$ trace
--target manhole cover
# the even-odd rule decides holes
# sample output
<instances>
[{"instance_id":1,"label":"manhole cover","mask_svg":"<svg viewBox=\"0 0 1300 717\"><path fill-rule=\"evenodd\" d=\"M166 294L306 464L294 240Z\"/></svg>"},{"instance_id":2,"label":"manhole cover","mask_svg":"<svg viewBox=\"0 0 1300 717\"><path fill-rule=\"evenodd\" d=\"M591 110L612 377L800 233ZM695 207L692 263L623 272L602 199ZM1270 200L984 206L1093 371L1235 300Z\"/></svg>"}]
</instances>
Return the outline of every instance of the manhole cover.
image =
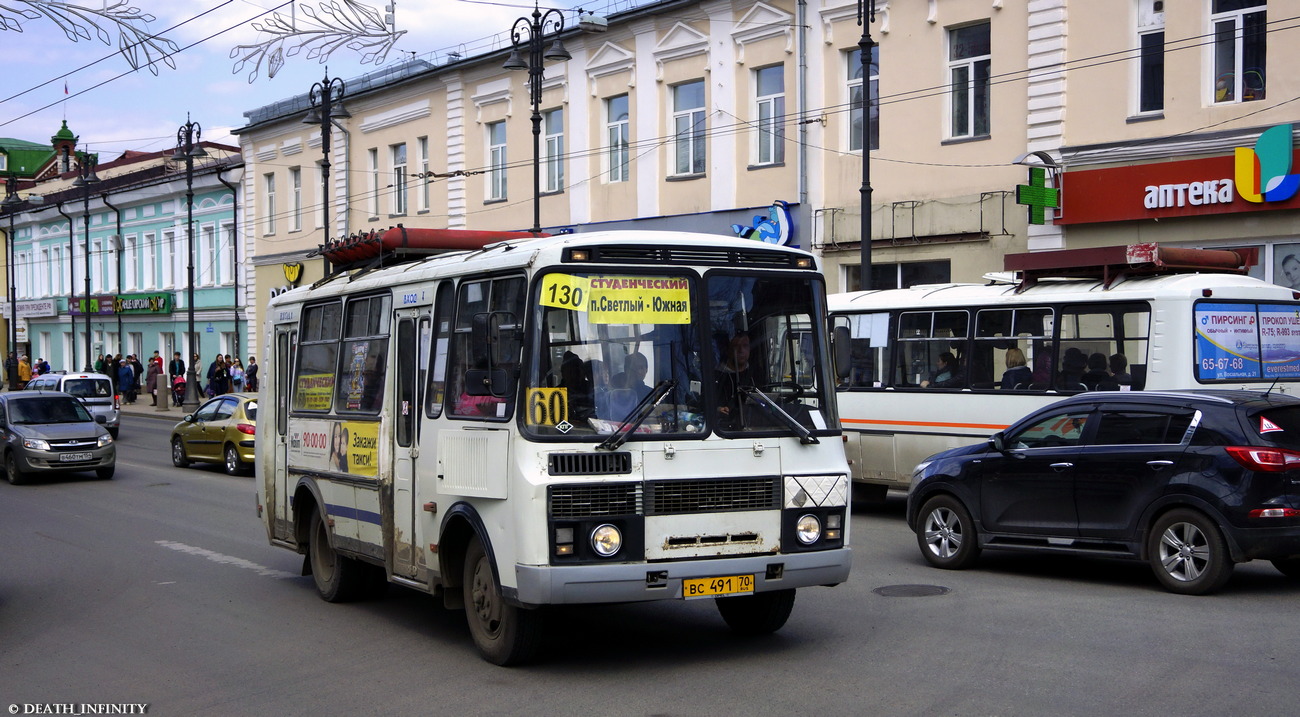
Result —
<instances>
[{"instance_id":1,"label":"manhole cover","mask_svg":"<svg viewBox=\"0 0 1300 717\"><path fill-rule=\"evenodd\" d=\"M949 592L948 588L935 585L896 585L884 586L873 589L874 593L886 597L925 597L943 595Z\"/></svg>"}]
</instances>

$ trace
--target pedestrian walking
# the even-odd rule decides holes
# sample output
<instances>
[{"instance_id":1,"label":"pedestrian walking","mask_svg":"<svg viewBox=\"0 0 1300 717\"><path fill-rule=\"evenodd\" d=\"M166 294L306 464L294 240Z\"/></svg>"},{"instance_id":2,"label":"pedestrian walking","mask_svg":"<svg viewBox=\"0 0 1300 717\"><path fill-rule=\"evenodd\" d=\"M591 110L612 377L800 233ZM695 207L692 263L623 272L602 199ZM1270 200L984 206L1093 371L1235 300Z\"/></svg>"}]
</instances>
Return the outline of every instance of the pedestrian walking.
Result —
<instances>
[{"instance_id":1,"label":"pedestrian walking","mask_svg":"<svg viewBox=\"0 0 1300 717\"><path fill-rule=\"evenodd\" d=\"M18 369L18 389L23 389L32 377L32 368L27 356L23 355L19 360Z\"/></svg>"},{"instance_id":2,"label":"pedestrian walking","mask_svg":"<svg viewBox=\"0 0 1300 717\"><path fill-rule=\"evenodd\" d=\"M245 371L240 360L235 358L229 369L231 383L233 392L242 392L244 389L245 375Z\"/></svg>"}]
</instances>

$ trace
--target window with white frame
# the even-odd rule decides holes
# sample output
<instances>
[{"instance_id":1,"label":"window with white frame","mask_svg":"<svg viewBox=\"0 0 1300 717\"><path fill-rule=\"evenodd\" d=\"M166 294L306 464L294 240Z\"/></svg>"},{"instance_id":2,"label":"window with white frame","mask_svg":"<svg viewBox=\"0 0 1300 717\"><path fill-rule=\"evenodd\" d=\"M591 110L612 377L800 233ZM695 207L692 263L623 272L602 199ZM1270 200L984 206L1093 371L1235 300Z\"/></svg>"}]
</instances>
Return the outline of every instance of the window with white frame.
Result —
<instances>
[{"instance_id":1,"label":"window with white frame","mask_svg":"<svg viewBox=\"0 0 1300 717\"><path fill-rule=\"evenodd\" d=\"M275 225L276 213L276 186L274 173L268 173L263 175L264 187L264 194L266 199L263 216L263 231L264 235L270 235L275 233L276 229Z\"/></svg>"},{"instance_id":2,"label":"window with white frame","mask_svg":"<svg viewBox=\"0 0 1300 717\"><path fill-rule=\"evenodd\" d=\"M1266 54L1267 27L1266 22L1266 3L1262 0L1211 0L1211 24L1213 35L1213 58L1212 97L1214 103L1231 103L1263 100L1265 96Z\"/></svg>"},{"instance_id":3,"label":"window with white frame","mask_svg":"<svg viewBox=\"0 0 1300 717\"><path fill-rule=\"evenodd\" d=\"M139 243L136 235L129 235L124 239L125 249L124 255L125 288L128 290L136 290L141 288L138 278L137 266L139 247Z\"/></svg>"},{"instance_id":4,"label":"window with white frame","mask_svg":"<svg viewBox=\"0 0 1300 717\"><path fill-rule=\"evenodd\" d=\"M544 169L543 192L561 192L564 188L564 155L563 108L548 111L543 113L543 142L545 155L544 162Z\"/></svg>"},{"instance_id":5,"label":"window with white frame","mask_svg":"<svg viewBox=\"0 0 1300 717\"><path fill-rule=\"evenodd\" d=\"M784 65L777 65L756 70L754 74L756 93L754 117L757 123L757 143L755 155L755 165L778 164L784 162L784 123L785 107L784 84Z\"/></svg>"},{"instance_id":6,"label":"window with white frame","mask_svg":"<svg viewBox=\"0 0 1300 717\"><path fill-rule=\"evenodd\" d=\"M407 172L407 147L405 143L390 145L390 156L392 164L392 189L391 210L394 215L407 215L408 200L407 189L408 185Z\"/></svg>"},{"instance_id":7,"label":"window with white frame","mask_svg":"<svg viewBox=\"0 0 1300 717\"><path fill-rule=\"evenodd\" d=\"M39 275L40 279L37 283L37 291L34 296L46 296L51 295L62 288L61 281L56 284L56 278L61 272L53 271L52 267L52 263L55 259L54 252L47 248L41 250L41 266L43 269Z\"/></svg>"},{"instance_id":8,"label":"window with white frame","mask_svg":"<svg viewBox=\"0 0 1300 717\"><path fill-rule=\"evenodd\" d=\"M90 253L90 270L91 274L90 278L92 291L97 292L103 292L106 286L104 273L105 261L105 254L103 250L103 241L100 239L96 239L91 242Z\"/></svg>"},{"instance_id":9,"label":"window with white frame","mask_svg":"<svg viewBox=\"0 0 1300 717\"><path fill-rule=\"evenodd\" d=\"M325 178L325 168L322 160L318 160L316 164L315 185L318 196L315 206L314 216L315 228L323 228L325 219L325 207L323 193Z\"/></svg>"},{"instance_id":10,"label":"window with white frame","mask_svg":"<svg viewBox=\"0 0 1300 717\"><path fill-rule=\"evenodd\" d=\"M367 151L368 161L368 192L369 196L368 207L368 212L371 217L377 217L380 211L379 204L379 169L378 148L371 148Z\"/></svg>"},{"instance_id":11,"label":"window with white frame","mask_svg":"<svg viewBox=\"0 0 1300 717\"><path fill-rule=\"evenodd\" d=\"M847 63L847 86L850 111L848 146L851 151L861 151L863 140L862 52L858 49L846 53ZM874 150L879 149L879 45L873 45L868 69L869 101L869 135L868 140L870 149Z\"/></svg>"},{"instance_id":12,"label":"window with white frame","mask_svg":"<svg viewBox=\"0 0 1300 717\"><path fill-rule=\"evenodd\" d=\"M950 89L949 95L951 124L950 136L954 138L987 136L990 132L990 67L991 63L990 22L948 29L948 41Z\"/></svg>"},{"instance_id":13,"label":"window with white frame","mask_svg":"<svg viewBox=\"0 0 1300 717\"><path fill-rule=\"evenodd\" d=\"M155 264L157 255L156 236L154 232L147 232L142 235L140 244L141 266L140 275L142 278L138 288L149 289L159 288L157 270ZM128 262L128 266L133 266L135 262Z\"/></svg>"},{"instance_id":14,"label":"window with white frame","mask_svg":"<svg viewBox=\"0 0 1300 717\"><path fill-rule=\"evenodd\" d=\"M487 200L503 200L507 198L506 166L506 133L504 120L487 124L486 128L488 152L488 179Z\"/></svg>"},{"instance_id":15,"label":"window with white frame","mask_svg":"<svg viewBox=\"0 0 1300 717\"><path fill-rule=\"evenodd\" d=\"M162 288L177 288L177 277L181 275L177 268L182 255L180 250L176 230L163 230L161 242L166 251L166 256L161 264L162 270Z\"/></svg>"},{"instance_id":16,"label":"window with white frame","mask_svg":"<svg viewBox=\"0 0 1300 717\"><path fill-rule=\"evenodd\" d=\"M672 114L674 137L673 143L674 153L672 174L677 175L704 174L706 165L705 124L705 88L703 80L672 86Z\"/></svg>"},{"instance_id":17,"label":"window with white frame","mask_svg":"<svg viewBox=\"0 0 1300 717\"><path fill-rule=\"evenodd\" d=\"M1136 105L1139 114L1163 111L1164 89L1165 35L1163 0L1139 0L1136 27L1139 53L1137 70Z\"/></svg>"},{"instance_id":18,"label":"window with white frame","mask_svg":"<svg viewBox=\"0 0 1300 717\"><path fill-rule=\"evenodd\" d=\"M201 266L195 268L200 274L199 283L215 286L222 284L221 269L218 259L215 228L209 224L205 224L200 229L200 246Z\"/></svg>"},{"instance_id":19,"label":"window with white frame","mask_svg":"<svg viewBox=\"0 0 1300 717\"><path fill-rule=\"evenodd\" d=\"M626 93L605 99L606 135L607 142L606 157L606 177L608 182L627 182L630 178L629 150L630 134L629 97Z\"/></svg>"},{"instance_id":20,"label":"window with white frame","mask_svg":"<svg viewBox=\"0 0 1300 717\"><path fill-rule=\"evenodd\" d=\"M222 265L221 275L226 283L231 283L235 277L238 267L236 247L237 235L232 221L225 221L219 224L218 235L219 246L218 251L218 258Z\"/></svg>"},{"instance_id":21,"label":"window with white frame","mask_svg":"<svg viewBox=\"0 0 1300 717\"><path fill-rule=\"evenodd\" d=\"M290 231L300 231L302 228L301 216L302 204L302 192L301 171L301 167L291 167L289 170L291 188L290 213Z\"/></svg>"},{"instance_id":22,"label":"window with white frame","mask_svg":"<svg viewBox=\"0 0 1300 717\"><path fill-rule=\"evenodd\" d=\"M419 137L418 142L419 181L418 202L418 211L423 212L429 211L430 207L429 172L429 144L428 137Z\"/></svg>"}]
</instances>

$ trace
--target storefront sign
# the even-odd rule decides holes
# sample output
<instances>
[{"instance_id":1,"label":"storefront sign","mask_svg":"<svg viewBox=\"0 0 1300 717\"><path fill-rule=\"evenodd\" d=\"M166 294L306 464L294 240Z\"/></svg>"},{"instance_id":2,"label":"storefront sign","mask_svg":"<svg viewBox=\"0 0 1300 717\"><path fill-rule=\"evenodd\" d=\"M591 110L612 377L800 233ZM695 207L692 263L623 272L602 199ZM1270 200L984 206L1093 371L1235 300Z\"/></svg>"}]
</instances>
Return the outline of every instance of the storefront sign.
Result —
<instances>
[{"instance_id":1,"label":"storefront sign","mask_svg":"<svg viewBox=\"0 0 1300 717\"><path fill-rule=\"evenodd\" d=\"M1289 174L1297 153L1292 144L1292 125L1272 127L1263 133L1254 148L1239 147L1229 156L1092 170L1071 171L1062 174L1062 212L1053 222L1062 225L1227 214L1300 208L1300 176Z\"/></svg>"},{"instance_id":2,"label":"storefront sign","mask_svg":"<svg viewBox=\"0 0 1300 717\"><path fill-rule=\"evenodd\" d=\"M57 305L55 301L50 299L16 302L16 310L18 318L34 318L53 317L58 315ZM0 316L6 319L10 318L10 302L2 302L0 306Z\"/></svg>"},{"instance_id":3,"label":"storefront sign","mask_svg":"<svg viewBox=\"0 0 1300 717\"><path fill-rule=\"evenodd\" d=\"M170 313L174 307L174 298L172 294L166 293L158 294L134 295L124 295L116 297L114 304L115 313L126 314L149 314Z\"/></svg>"},{"instance_id":4,"label":"storefront sign","mask_svg":"<svg viewBox=\"0 0 1300 717\"><path fill-rule=\"evenodd\" d=\"M297 262L291 262L282 264L282 270L287 284L270 290L270 298L274 298L281 294L296 288L301 278L303 265Z\"/></svg>"},{"instance_id":5,"label":"storefront sign","mask_svg":"<svg viewBox=\"0 0 1300 717\"><path fill-rule=\"evenodd\" d=\"M69 304L69 314L76 316L82 316L88 313L92 315L113 315L116 297L110 295L106 296L77 297L70 297ZM89 308L87 311L87 302L89 302Z\"/></svg>"}]
</instances>

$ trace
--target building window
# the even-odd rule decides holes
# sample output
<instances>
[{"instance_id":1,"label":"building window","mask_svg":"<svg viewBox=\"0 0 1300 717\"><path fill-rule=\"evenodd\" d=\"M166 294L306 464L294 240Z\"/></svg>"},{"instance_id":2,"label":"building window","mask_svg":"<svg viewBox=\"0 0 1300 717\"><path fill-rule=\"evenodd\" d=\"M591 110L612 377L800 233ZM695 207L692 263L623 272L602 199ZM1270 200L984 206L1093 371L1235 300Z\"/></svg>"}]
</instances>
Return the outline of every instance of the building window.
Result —
<instances>
[{"instance_id":1,"label":"building window","mask_svg":"<svg viewBox=\"0 0 1300 717\"><path fill-rule=\"evenodd\" d=\"M181 275L177 268L178 262L183 260L183 253L179 250L176 231L172 230L165 230L162 234L162 244L165 249L166 258L162 263L162 288L177 288L177 277Z\"/></svg>"},{"instance_id":2,"label":"building window","mask_svg":"<svg viewBox=\"0 0 1300 717\"><path fill-rule=\"evenodd\" d=\"M627 93L605 99L607 148L606 152L607 172L607 182L628 182L630 178L629 153L630 129L629 112L629 98Z\"/></svg>"},{"instance_id":3,"label":"building window","mask_svg":"<svg viewBox=\"0 0 1300 717\"><path fill-rule=\"evenodd\" d=\"M784 77L784 66L780 65L757 70L754 74L756 89L755 117L758 127L755 163L760 165L771 164L778 164L784 161L784 126L785 116Z\"/></svg>"},{"instance_id":4,"label":"building window","mask_svg":"<svg viewBox=\"0 0 1300 717\"><path fill-rule=\"evenodd\" d=\"M207 264L206 270L197 266L195 270L200 272L201 278L197 280L199 284L205 284L216 286L222 284L221 268L218 258L218 249L214 227L210 225L205 225L200 228L200 259Z\"/></svg>"},{"instance_id":5,"label":"building window","mask_svg":"<svg viewBox=\"0 0 1300 717\"><path fill-rule=\"evenodd\" d=\"M97 239L91 242L90 269L90 281L93 292L102 292L105 290L104 263L104 257L102 241Z\"/></svg>"},{"instance_id":6,"label":"building window","mask_svg":"<svg viewBox=\"0 0 1300 717\"><path fill-rule=\"evenodd\" d=\"M324 191L325 175L325 170L323 161L317 161L316 164L315 186L317 187L319 194L318 200L315 204L315 228L319 229L323 228L325 219Z\"/></svg>"},{"instance_id":7,"label":"building window","mask_svg":"<svg viewBox=\"0 0 1300 717\"><path fill-rule=\"evenodd\" d=\"M301 210L302 206L301 199L301 169L298 167L291 167L289 171L291 186L290 225L290 231L301 231Z\"/></svg>"},{"instance_id":8,"label":"building window","mask_svg":"<svg viewBox=\"0 0 1300 717\"><path fill-rule=\"evenodd\" d=\"M367 153L368 159L368 212L371 217L377 217L379 214L379 167L378 152L377 148L370 148Z\"/></svg>"},{"instance_id":9,"label":"building window","mask_svg":"<svg viewBox=\"0 0 1300 717\"><path fill-rule=\"evenodd\" d=\"M1212 0L1211 24L1213 31L1213 102L1218 103L1255 101L1265 99L1266 37L1267 33L1265 3L1259 0Z\"/></svg>"},{"instance_id":10,"label":"building window","mask_svg":"<svg viewBox=\"0 0 1300 717\"><path fill-rule=\"evenodd\" d=\"M141 272L142 280L138 288L149 289L159 288L158 282L157 271L155 264L157 254L156 239L156 233L148 232L143 234L140 244L141 250ZM132 259L126 266L134 268L135 263Z\"/></svg>"},{"instance_id":11,"label":"building window","mask_svg":"<svg viewBox=\"0 0 1300 717\"><path fill-rule=\"evenodd\" d=\"M126 290L137 290L142 288L137 279L137 237L134 235L129 235L124 239L125 248L125 252L124 262Z\"/></svg>"},{"instance_id":12,"label":"building window","mask_svg":"<svg viewBox=\"0 0 1300 717\"><path fill-rule=\"evenodd\" d=\"M418 211L424 212L430 210L429 173L429 143L427 137L419 137L418 141L419 163L419 172Z\"/></svg>"},{"instance_id":13,"label":"building window","mask_svg":"<svg viewBox=\"0 0 1300 717\"><path fill-rule=\"evenodd\" d=\"M986 22L979 24L949 29L949 53L951 136L955 138L986 136L990 134L990 65L991 61L990 24Z\"/></svg>"},{"instance_id":14,"label":"building window","mask_svg":"<svg viewBox=\"0 0 1300 717\"><path fill-rule=\"evenodd\" d=\"M264 183L264 193L266 200L263 217L263 233L266 235L274 234L276 230L275 225L276 210L275 181L275 175L271 173L263 175Z\"/></svg>"},{"instance_id":15,"label":"building window","mask_svg":"<svg viewBox=\"0 0 1300 717\"><path fill-rule=\"evenodd\" d=\"M218 230L219 238L218 259L221 264L220 274L226 283L232 283L237 269L236 235L233 222L220 223Z\"/></svg>"},{"instance_id":16,"label":"building window","mask_svg":"<svg viewBox=\"0 0 1300 717\"><path fill-rule=\"evenodd\" d=\"M903 288L925 284L936 284L949 283L951 279L950 259L933 261L898 263L873 263L871 267L872 289L877 290ZM856 291L860 286L860 265L845 265L844 270L844 285L841 291Z\"/></svg>"},{"instance_id":17,"label":"building window","mask_svg":"<svg viewBox=\"0 0 1300 717\"><path fill-rule=\"evenodd\" d=\"M563 109L556 109L543 113L544 175L543 192L561 192L564 188L564 160Z\"/></svg>"},{"instance_id":18,"label":"building window","mask_svg":"<svg viewBox=\"0 0 1300 717\"><path fill-rule=\"evenodd\" d=\"M1139 91L1139 112L1153 112L1163 110L1164 74L1164 31L1163 29L1139 34L1140 52Z\"/></svg>"},{"instance_id":19,"label":"building window","mask_svg":"<svg viewBox=\"0 0 1300 717\"><path fill-rule=\"evenodd\" d=\"M506 133L504 120L487 124L488 163L489 167L487 200L503 200L507 198L506 166Z\"/></svg>"},{"instance_id":20,"label":"building window","mask_svg":"<svg viewBox=\"0 0 1300 717\"><path fill-rule=\"evenodd\" d=\"M674 86L672 90L673 105L674 159L672 174L677 175L702 174L705 172L705 90L703 81L696 81Z\"/></svg>"},{"instance_id":21,"label":"building window","mask_svg":"<svg viewBox=\"0 0 1300 717\"><path fill-rule=\"evenodd\" d=\"M861 50L853 50L847 54L847 85L850 108L850 116L848 145L851 151L861 151L863 135L862 116L862 73ZM868 69L869 79L869 145L872 150L879 149L879 45L873 45Z\"/></svg>"},{"instance_id":22,"label":"building window","mask_svg":"<svg viewBox=\"0 0 1300 717\"><path fill-rule=\"evenodd\" d=\"M406 215L408 206L407 187L407 147L405 143L390 146L392 166L392 186L393 190L392 213L396 215Z\"/></svg>"}]
</instances>

